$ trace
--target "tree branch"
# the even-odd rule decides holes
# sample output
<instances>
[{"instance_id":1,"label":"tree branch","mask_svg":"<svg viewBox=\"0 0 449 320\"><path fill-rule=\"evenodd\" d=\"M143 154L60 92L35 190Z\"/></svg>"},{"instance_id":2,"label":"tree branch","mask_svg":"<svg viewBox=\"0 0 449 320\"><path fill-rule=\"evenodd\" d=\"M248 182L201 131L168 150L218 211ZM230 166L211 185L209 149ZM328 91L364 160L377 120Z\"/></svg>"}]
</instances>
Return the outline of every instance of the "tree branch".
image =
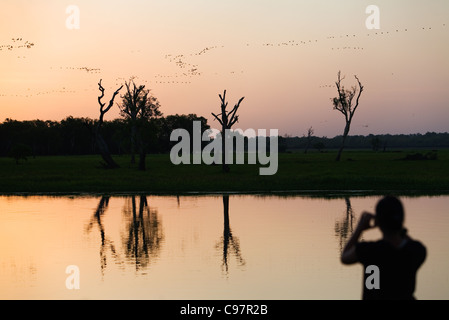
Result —
<instances>
[{"instance_id":1,"label":"tree branch","mask_svg":"<svg viewBox=\"0 0 449 320\"><path fill-rule=\"evenodd\" d=\"M355 77L358 83L359 87L359 89L358 94L356 99L356 103L353 110L351 114L351 120L352 118L352 117L356 110L359 104L359 100L362 92L363 92L364 87L361 83L356 75L355 76Z\"/></svg>"},{"instance_id":2,"label":"tree branch","mask_svg":"<svg viewBox=\"0 0 449 320\"><path fill-rule=\"evenodd\" d=\"M99 85L99 89L101 92L101 96L98 97L98 101L101 107L101 110L99 111L102 111L102 107L103 108L105 104L101 102L101 100L104 96L104 92L105 90L102 85L102 83L101 85L102 80L101 78L98 84Z\"/></svg>"},{"instance_id":3,"label":"tree branch","mask_svg":"<svg viewBox=\"0 0 449 320\"><path fill-rule=\"evenodd\" d=\"M218 120L221 125L223 125L223 122L222 121L216 114L212 113L212 115L216 118L214 119Z\"/></svg>"},{"instance_id":4,"label":"tree branch","mask_svg":"<svg viewBox=\"0 0 449 320\"><path fill-rule=\"evenodd\" d=\"M229 128L231 128L234 123L238 121L238 115L236 118L235 116L237 111L239 107L241 102L243 101L244 97L242 97L230 112L228 115L231 115L231 117L229 121ZM235 120L234 118L235 117Z\"/></svg>"},{"instance_id":5,"label":"tree branch","mask_svg":"<svg viewBox=\"0 0 449 320\"><path fill-rule=\"evenodd\" d=\"M111 99L107 108L105 109L104 110L105 103L101 102L101 100L104 96L105 94L105 90L101 83L102 79L101 78L98 84L99 86L99 90L101 91L101 95L98 97L98 101L100 105L100 120L102 120L103 115L108 112L113 105L115 97L123 87L123 85L115 91Z\"/></svg>"}]
</instances>

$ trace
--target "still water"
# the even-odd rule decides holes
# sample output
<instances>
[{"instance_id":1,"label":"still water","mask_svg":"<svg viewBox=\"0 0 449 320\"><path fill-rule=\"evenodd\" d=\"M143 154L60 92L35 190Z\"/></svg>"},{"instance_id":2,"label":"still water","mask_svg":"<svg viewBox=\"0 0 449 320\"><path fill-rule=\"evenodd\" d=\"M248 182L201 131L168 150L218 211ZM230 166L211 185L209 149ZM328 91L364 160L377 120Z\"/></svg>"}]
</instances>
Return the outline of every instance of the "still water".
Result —
<instances>
[{"instance_id":1,"label":"still water","mask_svg":"<svg viewBox=\"0 0 449 320\"><path fill-rule=\"evenodd\" d=\"M361 299L363 269L360 265L344 266L339 262L340 251L355 227L362 210L373 211L378 197L366 196L327 198L298 196L254 195L154 196L103 196L92 195L71 197L35 196L0 196L0 299L7 299L210 299L269 299L273 300L344 299ZM449 196L429 197L402 197L406 212L406 225L411 236L422 241L428 249L427 259L418 274L416 295L417 299L449 299ZM381 235L377 229L364 233L363 240L375 240ZM73 287L75 274L79 275L79 290ZM75 265L78 271L66 268Z\"/></svg>"}]
</instances>

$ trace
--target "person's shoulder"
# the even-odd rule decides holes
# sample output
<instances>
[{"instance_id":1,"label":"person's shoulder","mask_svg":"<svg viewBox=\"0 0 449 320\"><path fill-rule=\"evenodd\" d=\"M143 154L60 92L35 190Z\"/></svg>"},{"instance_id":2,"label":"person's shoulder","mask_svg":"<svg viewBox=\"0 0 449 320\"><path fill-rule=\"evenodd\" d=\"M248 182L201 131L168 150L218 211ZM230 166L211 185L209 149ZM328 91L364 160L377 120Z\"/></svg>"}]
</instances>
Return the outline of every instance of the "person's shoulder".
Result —
<instances>
[{"instance_id":1,"label":"person's shoulder","mask_svg":"<svg viewBox=\"0 0 449 320\"><path fill-rule=\"evenodd\" d=\"M366 240L360 241L359 240L358 245L367 246L382 246L386 244L386 242L382 239L377 239L379 240L373 240L368 241Z\"/></svg>"},{"instance_id":2,"label":"person's shoulder","mask_svg":"<svg viewBox=\"0 0 449 320\"><path fill-rule=\"evenodd\" d=\"M425 259L427 255L427 249L424 244L420 241L415 239L409 239L407 242L406 246L408 247L408 251L410 252L414 252L417 256L421 257L422 260L426 260Z\"/></svg>"},{"instance_id":3,"label":"person's shoulder","mask_svg":"<svg viewBox=\"0 0 449 320\"><path fill-rule=\"evenodd\" d=\"M407 244L410 246L416 247L425 248L424 244L419 240L411 238L409 238Z\"/></svg>"},{"instance_id":4,"label":"person's shoulder","mask_svg":"<svg viewBox=\"0 0 449 320\"><path fill-rule=\"evenodd\" d=\"M356 246L357 250L363 250L377 248L381 247L383 244L383 240L376 240L372 241L360 241L356 243Z\"/></svg>"}]
</instances>

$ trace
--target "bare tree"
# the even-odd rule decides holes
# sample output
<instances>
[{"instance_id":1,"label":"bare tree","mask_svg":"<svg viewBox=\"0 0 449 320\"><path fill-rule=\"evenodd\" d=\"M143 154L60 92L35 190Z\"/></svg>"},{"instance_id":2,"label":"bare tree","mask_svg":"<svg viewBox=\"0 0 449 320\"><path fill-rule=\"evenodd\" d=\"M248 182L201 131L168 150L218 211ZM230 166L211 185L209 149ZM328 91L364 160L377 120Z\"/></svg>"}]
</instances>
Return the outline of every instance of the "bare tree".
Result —
<instances>
[{"instance_id":1,"label":"bare tree","mask_svg":"<svg viewBox=\"0 0 449 320\"><path fill-rule=\"evenodd\" d=\"M338 96L332 99L334 108L339 111L344 115L345 119L345 125L342 142L341 146L336 157L336 161L339 161L341 157L341 154L344 148L346 139L349 133L352 120L355 112L359 104L359 99L364 88L356 75L355 78L357 81L358 87L354 86L347 90L342 86L341 82L344 78L341 77L341 73L339 70L336 85L338 93ZM354 106L353 103L353 99L356 98Z\"/></svg>"},{"instance_id":2,"label":"bare tree","mask_svg":"<svg viewBox=\"0 0 449 320\"><path fill-rule=\"evenodd\" d=\"M309 148L311 144L312 139L314 132L313 128L311 126L308 130L307 137L307 143L306 147L304 151L305 155L307 153Z\"/></svg>"},{"instance_id":3,"label":"bare tree","mask_svg":"<svg viewBox=\"0 0 449 320\"><path fill-rule=\"evenodd\" d=\"M98 84L101 94L98 98L98 102L100 106L100 116L98 121L94 129L95 140L98 147L100 153L102 157L105 162L105 168L115 168L119 167L117 163L113 160L108 147L101 134L100 130L102 125L104 121L104 115L110 110L114 103L114 99L121 89L122 89L123 85L115 91L107 107L105 108L106 104L101 101L105 94L105 90L101 83L102 79L101 78Z\"/></svg>"},{"instance_id":4,"label":"bare tree","mask_svg":"<svg viewBox=\"0 0 449 320\"><path fill-rule=\"evenodd\" d=\"M119 106L122 115L129 121L131 128L131 163L135 164L135 154L137 149L139 153L139 170L145 170L146 147L142 132L137 132L145 126L151 118L161 116L162 114L159 110L160 105L157 99L150 94L150 90L145 89L145 85L141 85L137 86L134 82L134 78L131 78L129 82L125 82L127 91L122 98L122 102Z\"/></svg>"},{"instance_id":5,"label":"bare tree","mask_svg":"<svg viewBox=\"0 0 449 320\"><path fill-rule=\"evenodd\" d=\"M225 145L226 135L226 131L232 127L238 120L239 116L236 114L240 105L244 98L244 97L241 98L231 111L226 111L227 105L228 107L228 102L226 102L226 90L224 90L223 96L219 93L219 97L221 101L221 113L217 115L213 112L212 114L217 121L221 124L222 128L221 134L222 138L222 167L224 172L229 172L230 168L226 163L226 150Z\"/></svg>"}]
</instances>

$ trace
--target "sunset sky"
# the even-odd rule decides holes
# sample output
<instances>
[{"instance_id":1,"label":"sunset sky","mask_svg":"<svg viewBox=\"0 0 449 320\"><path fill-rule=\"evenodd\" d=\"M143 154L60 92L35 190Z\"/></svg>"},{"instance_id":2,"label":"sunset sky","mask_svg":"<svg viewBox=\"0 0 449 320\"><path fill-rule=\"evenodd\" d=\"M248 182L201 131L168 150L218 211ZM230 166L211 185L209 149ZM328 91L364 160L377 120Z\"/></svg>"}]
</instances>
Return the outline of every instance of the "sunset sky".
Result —
<instances>
[{"instance_id":1,"label":"sunset sky","mask_svg":"<svg viewBox=\"0 0 449 320\"><path fill-rule=\"evenodd\" d=\"M331 98L336 95L335 81L339 69L345 77L344 83L348 87L356 84L354 75L358 76L365 88L349 134L401 134L449 131L449 0L385 0L368 1L358 0L226 0L163 0L90 0L0 0L0 121L9 118L20 120L60 120L68 116L97 118L99 114L97 82L101 79L106 90L105 102L118 87L133 75L137 84L145 84L159 100L164 115L194 113L207 118L211 127L218 127L210 113L219 111L220 101L218 95L226 88L231 106L244 96L240 111L240 120L234 128L279 129L279 135L303 136L313 126L316 135L332 137L343 133L344 117L332 108ZM370 4L380 8L380 29L368 29L365 23L370 14L365 11ZM74 11L66 12L70 4L79 8L79 29L69 29L66 23ZM109 120L119 116L117 106L106 116Z\"/></svg>"}]
</instances>

